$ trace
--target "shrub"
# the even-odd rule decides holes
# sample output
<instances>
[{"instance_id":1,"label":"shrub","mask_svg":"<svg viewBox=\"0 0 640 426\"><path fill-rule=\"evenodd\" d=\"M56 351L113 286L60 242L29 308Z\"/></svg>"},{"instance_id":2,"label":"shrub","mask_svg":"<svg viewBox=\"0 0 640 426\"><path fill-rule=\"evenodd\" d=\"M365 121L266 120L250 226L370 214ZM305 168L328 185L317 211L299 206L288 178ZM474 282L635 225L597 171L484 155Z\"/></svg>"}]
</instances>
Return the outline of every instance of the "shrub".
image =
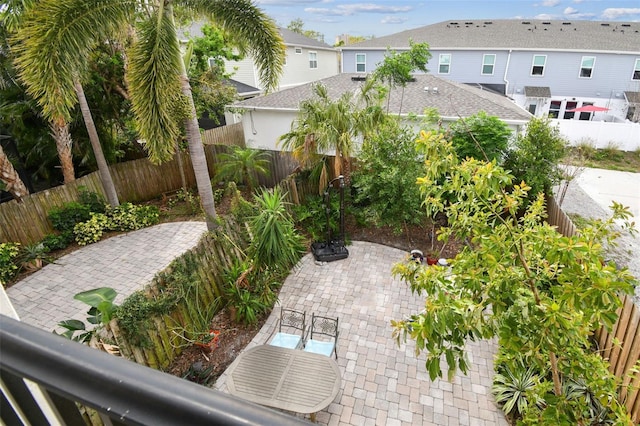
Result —
<instances>
[{"instance_id":1,"label":"shrub","mask_svg":"<svg viewBox=\"0 0 640 426\"><path fill-rule=\"evenodd\" d=\"M106 215L99 213L92 213L91 217L88 221L76 224L74 230L75 239L78 244L82 246L99 241L101 239L105 229L107 229L108 219Z\"/></svg>"},{"instance_id":2,"label":"shrub","mask_svg":"<svg viewBox=\"0 0 640 426\"><path fill-rule=\"evenodd\" d=\"M50 210L48 217L52 224L53 228L62 233L69 231L73 231L76 224L87 221L91 218L89 206L76 202L68 202L63 205L63 207Z\"/></svg>"},{"instance_id":3,"label":"shrub","mask_svg":"<svg viewBox=\"0 0 640 426\"><path fill-rule=\"evenodd\" d=\"M65 249L74 239L73 232L65 231L64 233L58 234L49 234L44 237L42 241L41 241L45 248L48 252Z\"/></svg>"},{"instance_id":4,"label":"shrub","mask_svg":"<svg viewBox=\"0 0 640 426\"><path fill-rule=\"evenodd\" d=\"M159 209L154 206L136 206L130 203L124 203L119 206L111 208L107 208L106 215L108 219L107 226L109 230L118 231L127 231L140 229L157 223L159 219Z\"/></svg>"},{"instance_id":5,"label":"shrub","mask_svg":"<svg viewBox=\"0 0 640 426\"><path fill-rule=\"evenodd\" d=\"M449 129L454 148L459 158L463 159L467 157L471 157L480 160L485 160L490 161L495 159L500 163L503 155L507 148L511 134L511 131L507 125L497 117L487 115L483 110L474 115L454 122Z\"/></svg>"},{"instance_id":6,"label":"shrub","mask_svg":"<svg viewBox=\"0 0 640 426\"><path fill-rule=\"evenodd\" d=\"M6 283L14 277L18 270L18 266L16 262L18 256L20 252L20 243L0 243L0 280L2 283Z\"/></svg>"},{"instance_id":7,"label":"shrub","mask_svg":"<svg viewBox=\"0 0 640 426\"><path fill-rule=\"evenodd\" d=\"M103 198L98 194L94 192L89 191L84 187L80 187L79 192L79 202L84 205L88 207L91 212L104 213L106 209L106 205Z\"/></svg>"}]
</instances>

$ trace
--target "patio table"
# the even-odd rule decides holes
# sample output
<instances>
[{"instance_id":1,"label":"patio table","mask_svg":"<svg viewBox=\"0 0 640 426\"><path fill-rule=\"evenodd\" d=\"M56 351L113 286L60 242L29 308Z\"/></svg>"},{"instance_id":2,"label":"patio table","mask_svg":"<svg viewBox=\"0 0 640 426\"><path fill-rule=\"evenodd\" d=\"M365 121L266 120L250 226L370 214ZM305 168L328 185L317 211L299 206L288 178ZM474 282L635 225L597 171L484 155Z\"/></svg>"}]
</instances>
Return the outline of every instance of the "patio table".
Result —
<instances>
[{"instance_id":1,"label":"patio table","mask_svg":"<svg viewBox=\"0 0 640 426\"><path fill-rule=\"evenodd\" d=\"M227 377L227 386L230 393L241 398L258 404L304 414L311 414L311 420L315 422L315 413L327 407L335 398L341 388L341 375L336 361L329 357L304 351L267 345L260 345L244 351L231 365Z\"/></svg>"}]
</instances>

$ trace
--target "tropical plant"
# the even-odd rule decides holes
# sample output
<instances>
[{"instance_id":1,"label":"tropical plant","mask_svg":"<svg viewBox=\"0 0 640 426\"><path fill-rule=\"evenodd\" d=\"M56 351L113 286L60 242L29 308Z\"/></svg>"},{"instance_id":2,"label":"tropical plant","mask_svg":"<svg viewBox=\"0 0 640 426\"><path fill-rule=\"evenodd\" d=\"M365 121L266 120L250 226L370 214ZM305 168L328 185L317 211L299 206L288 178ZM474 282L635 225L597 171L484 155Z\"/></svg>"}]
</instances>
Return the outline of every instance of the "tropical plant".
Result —
<instances>
[{"instance_id":1,"label":"tropical plant","mask_svg":"<svg viewBox=\"0 0 640 426\"><path fill-rule=\"evenodd\" d=\"M617 269L613 264L602 262L603 254L602 243L612 244L619 233L614 226L617 219L625 229L631 229L629 210L614 202L612 218L587 228L577 236L565 237L544 221L544 198L540 195L523 213L520 208L527 198L529 187L512 183L513 177L494 163L468 158L461 162L455 153L452 143L427 132L422 132L417 144L425 159L425 175L418 179L425 201L423 205L429 214L445 213L449 226L440 229L439 239L446 241L454 236L468 242L448 268L420 268L413 262L395 265L394 272L408 282L413 291L429 297L424 310L413 322L393 321L394 333L399 342L408 337L416 340L417 353L426 352L426 367L432 379L442 376L441 359L446 359L450 378L458 368L464 372L468 369L464 350L467 339L483 339L497 336L501 349L515 358L516 354L525 353L530 363L541 371L549 371L550 379L534 389L544 400L546 407L538 414L525 415L526 422L542 419L550 424L580 424L587 408L584 401L568 401L562 397L562 381L568 378L582 377L597 397L607 402L612 416L622 422L630 421L623 406L617 399L618 380L608 371L608 362L592 351L591 338L593 331L603 326L610 330L617 318L617 310L621 305L620 295L632 292L634 279L626 269ZM447 205L443 199L444 194L455 196L457 202Z\"/></svg>"},{"instance_id":2,"label":"tropical plant","mask_svg":"<svg viewBox=\"0 0 640 426\"><path fill-rule=\"evenodd\" d=\"M91 307L87 313L87 322L94 325L110 323L109 322L118 306L113 303L117 295L115 289L104 287L94 289L78 293L73 298L87 304ZM61 321L58 325L67 330L60 335L73 340L83 342L88 342L93 336L95 329L88 329L84 322L75 319ZM81 332L77 336L76 332Z\"/></svg>"},{"instance_id":3,"label":"tropical plant","mask_svg":"<svg viewBox=\"0 0 640 426\"><path fill-rule=\"evenodd\" d=\"M225 293L228 299L230 305L235 310L235 321L247 324L253 324L257 322L258 316L266 310L267 306L261 301L260 297L249 290L250 289L243 288L235 284L231 284L226 290Z\"/></svg>"},{"instance_id":4,"label":"tropical plant","mask_svg":"<svg viewBox=\"0 0 640 426\"><path fill-rule=\"evenodd\" d=\"M22 197L27 196L29 192L15 169L4 152L2 146L0 146L0 179L5 185L4 189L8 192L18 201L22 201Z\"/></svg>"},{"instance_id":5,"label":"tropical plant","mask_svg":"<svg viewBox=\"0 0 640 426\"><path fill-rule=\"evenodd\" d=\"M218 158L219 163L215 178L216 181L232 180L239 184L246 184L251 194L257 184L257 176L262 175L267 176L270 172L269 167L270 163L265 152L259 150L234 146L230 152L220 154Z\"/></svg>"},{"instance_id":6,"label":"tropical plant","mask_svg":"<svg viewBox=\"0 0 640 426\"><path fill-rule=\"evenodd\" d=\"M268 269L277 272L287 270L296 264L305 250L302 237L297 233L290 215L286 208L284 194L276 187L270 190L264 189L254 197L259 210L258 214L252 218L250 226L253 234L253 238L248 249L248 258L252 260L257 271Z\"/></svg>"},{"instance_id":7,"label":"tropical plant","mask_svg":"<svg viewBox=\"0 0 640 426\"><path fill-rule=\"evenodd\" d=\"M527 410L530 405L543 406L543 401L539 399L533 390L539 382L539 378L537 373L537 369L533 366L526 367L519 362L512 366L507 365L501 366L500 371L496 373L493 380L492 391L497 403L502 405L503 410L512 420L512 421L522 416Z\"/></svg>"},{"instance_id":8,"label":"tropical plant","mask_svg":"<svg viewBox=\"0 0 640 426\"><path fill-rule=\"evenodd\" d=\"M449 128L448 134L453 144L457 156L461 159L468 157L487 161L496 160L501 163L509 143L511 131L507 125L497 117L493 116L489 116L486 112L481 111L476 114L466 118L462 118L453 123Z\"/></svg>"},{"instance_id":9,"label":"tropical plant","mask_svg":"<svg viewBox=\"0 0 640 426\"><path fill-rule=\"evenodd\" d=\"M18 259L23 268L29 270L33 270L41 268L45 262L50 262L51 258L48 254L47 247L41 242L37 243L29 244L21 246Z\"/></svg>"},{"instance_id":10,"label":"tropical plant","mask_svg":"<svg viewBox=\"0 0 640 426\"><path fill-rule=\"evenodd\" d=\"M30 9L18 36L24 42L18 58L22 78L31 92L42 104L45 115L53 117L68 117L70 108L75 104L76 83L86 72L86 59L95 44L116 36L130 25L136 25L136 39L128 53L127 82L138 130L152 161L161 162L172 158L180 132L180 122L183 122L199 193L206 215L207 226L211 231L217 227L214 200L190 86L180 49L174 19L174 7L184 7L196 16L206 17L226 30L243 51L252 54L256 62L261 82L269 90L275 88L284 63L284 45L274 22L249 0L191 1L124 2L120 0L106 0L91 4L78 0L45 0L38 2L38 7Z\"/></svg>"},{"instance_id":11,"label":"tropical plant","mask_svg":"<svg viewBox=\"0 0 640 426\"><path fill-rule=\"evenodd\" d=\"M205 367L202 361L197 361L191 364L189 368L182 378L190 381L196 383L203 385L207 385L210 381L214 366L212 365Z\"/></svg>"}]
</instances>

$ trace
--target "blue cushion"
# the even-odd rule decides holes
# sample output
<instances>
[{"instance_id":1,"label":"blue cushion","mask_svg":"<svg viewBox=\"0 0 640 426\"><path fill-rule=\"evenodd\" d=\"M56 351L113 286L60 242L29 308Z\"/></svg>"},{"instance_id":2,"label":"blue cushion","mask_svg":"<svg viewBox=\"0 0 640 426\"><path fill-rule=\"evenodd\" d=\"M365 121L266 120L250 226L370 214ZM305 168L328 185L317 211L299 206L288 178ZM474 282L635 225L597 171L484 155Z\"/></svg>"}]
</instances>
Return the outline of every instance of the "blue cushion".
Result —
<instances>
[{"instance_id":1,"label":"blue cushion","mask_svg":"<svg viewBox=\"0 0 640 426\"><path fill-rule=\"evenodd\" d=\"M334 342L328 342L312 340L308 340L305 345L304 351L311 352L320 354L325 355L330 357L331 356L335 346Z\"/></svg>"},{"instance_id":2,"label":"blue cushion","mask_svg":"<svg viewBox=\"0 0 640 426\"><path fill-rule=\"evenodd\" d=\"M296 349L301 343L301 336L278 332L274 337L269 344L275 346L283 347L292 349Z\"/></svg>"}]
</instances>

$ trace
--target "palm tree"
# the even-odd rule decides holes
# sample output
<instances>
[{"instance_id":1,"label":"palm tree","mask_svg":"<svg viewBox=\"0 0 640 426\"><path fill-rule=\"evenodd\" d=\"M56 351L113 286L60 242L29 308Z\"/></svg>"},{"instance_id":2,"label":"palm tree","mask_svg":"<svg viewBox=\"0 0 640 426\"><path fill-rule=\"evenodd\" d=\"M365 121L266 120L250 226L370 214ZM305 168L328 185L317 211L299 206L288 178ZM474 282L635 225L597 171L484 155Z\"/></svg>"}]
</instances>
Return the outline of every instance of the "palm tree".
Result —
<instances>
[{"instance_id":1,"label":"palm tree","mask_svg":"<svg viewBox=\"0 0 640 426\"><path fill-rule=\"evenodd\" d=\"M29 194L29 192L15 169L5 153L1 145L0 146L0 181L4 184L7 191L19 202L21 202L23 197Z\"/></svg>"},{"instance_id":2,"label":"palm tree","mask_svg":"<svg viewBox=\"0 0 640 426\"><path fill-rule=\"evenodd\" d=\"M172 158L183 123L201 201L205 212L208 229L213 230L217 226L214 200L190 85L182 57L174 20L173 6L181 6L195 16L206 17L234 36L234 41L255 59L262 84L270 90L276 87L284 62L284 45L275 23L249 0L136 0L42 0L27 13L19 37L22 41L18 62L21 77L26 83L31 94L39 100L47 117L68 117L75 100L75 77L86 73L86 58L94 45L125 32L129 25L136 24L136 38L129 52L126 78L139 133L144 142L151 161L158 163Z\"/></svg>"},{"instance_id":3,"label":"palm tree","mask_svg":"<svg viewBox=\"0 0 640 426\"><path fill-rule=\"evenodd\" d=\"M292 124L291 131L281 136L279 142L283 148L292 151L293 156L304 166L314 166L314 159L318 159L318 153L324 153L330 150L335 150L335 158L333 166L333 176L343 174L348 185L350 181L350 160L354 147L353 143L357 136L366 134L366 125L375 125L369 118L374 117L382 117L381 110L375 104L380 98L372 95L375 84L368 82L361 89L359 95L349 91L344 93L336 100L332 99L329 95L326 87L322 84L314 84L313 89L314 97L301 102L298 115ZM327 181L325 169L320 175L326 178L320 178L320 192L324 188L323 184Z\"/></svg>"},{"instance_id":4,"label":"palm tree","mask_svg":"<svg viewBox=\"0 0 640 426\"><path fill-rule=\"evenodd\" d=\"M237 182L246 184L250 193L252 193L254 188L257 183L257 174L268 175L270 162L266 157L265 153L259 150L248 148L236 147L229 153L223 153L219 155L219 160L220 164L216 176L216 180L224 180L228 178Z\"/></svg>"}]
</instances>

